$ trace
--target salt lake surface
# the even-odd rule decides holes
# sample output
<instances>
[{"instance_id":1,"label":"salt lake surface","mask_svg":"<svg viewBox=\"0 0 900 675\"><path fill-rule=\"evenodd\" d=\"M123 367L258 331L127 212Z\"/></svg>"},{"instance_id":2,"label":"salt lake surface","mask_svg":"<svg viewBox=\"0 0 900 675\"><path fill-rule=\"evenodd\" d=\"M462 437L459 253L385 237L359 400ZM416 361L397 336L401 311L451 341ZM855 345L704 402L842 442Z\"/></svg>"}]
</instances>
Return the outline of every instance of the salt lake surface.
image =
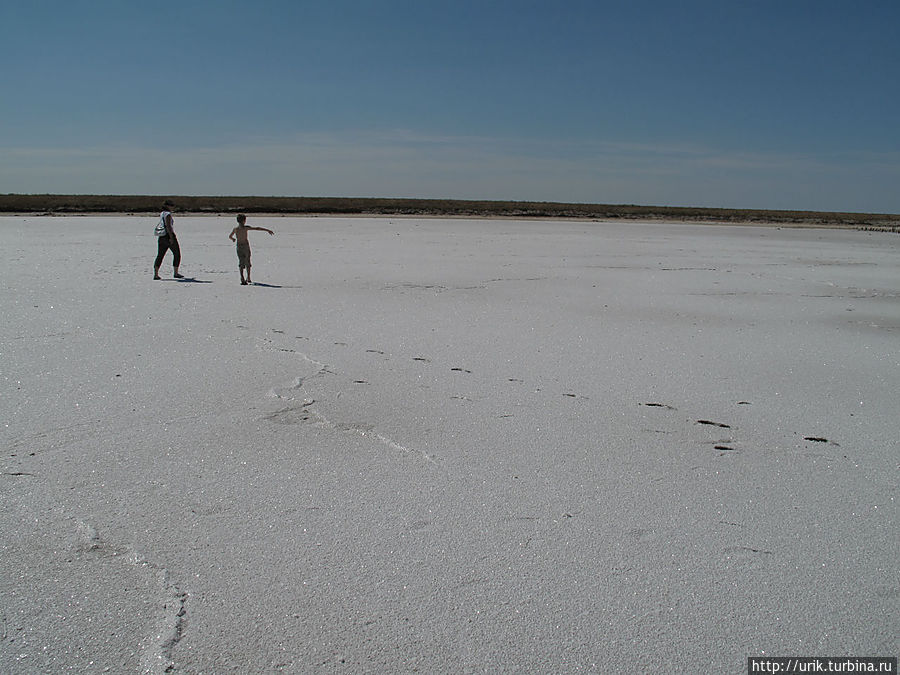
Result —
<instances>
[{"instance_id":1,"label":"salt lake surface","mask_svg":"<svg viewBox=\"0 0 900 675\"><path fill-rule=\"evenodd\" d=\"M240 286L229 217L175 217L187 280L174 281L168 257L160 281L152 281L155 217L0 217L5 252L0 337L0 672L624 672L745 673L748 655L897 655L900 590L897 488L900 465L900 237L889 233L660 223L358 218L255 218L247 221L277 233L252 232L254 286Z\"/></svg>"}]
</instances>

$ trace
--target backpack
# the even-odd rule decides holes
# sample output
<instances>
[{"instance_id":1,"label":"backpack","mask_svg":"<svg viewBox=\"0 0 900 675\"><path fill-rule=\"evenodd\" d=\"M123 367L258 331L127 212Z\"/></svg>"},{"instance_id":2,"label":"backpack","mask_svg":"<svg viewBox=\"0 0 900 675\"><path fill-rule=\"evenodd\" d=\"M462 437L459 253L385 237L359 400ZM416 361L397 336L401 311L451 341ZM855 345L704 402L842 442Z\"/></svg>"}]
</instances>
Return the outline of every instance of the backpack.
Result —
<instances>
[{"instance_id":1,"label":"backpack","mask_svg":"<svg viewBox=\"0 0 900 675\"><path fill-rule=\"evenodd\" d=\"M160 216L160 220L156 225L154 229L154 235L158 237L167 235L167 231L165 225L165 218L169 212L163 212Z\"/></svg>"}]
</instances>

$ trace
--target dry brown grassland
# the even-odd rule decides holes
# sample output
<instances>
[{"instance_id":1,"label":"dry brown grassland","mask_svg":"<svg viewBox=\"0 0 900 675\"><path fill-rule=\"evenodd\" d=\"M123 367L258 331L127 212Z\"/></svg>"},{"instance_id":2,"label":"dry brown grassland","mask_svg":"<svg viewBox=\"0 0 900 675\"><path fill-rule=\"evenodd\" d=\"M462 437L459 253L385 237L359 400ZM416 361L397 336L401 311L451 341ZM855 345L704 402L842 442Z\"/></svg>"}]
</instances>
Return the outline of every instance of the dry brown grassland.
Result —
<instances>
[{"instance_id":1,"label":"dry brown grassland","mask_svg":"<svg viewBox=\"0 0 900 675\"><path fill-rule=\"evenodd\" d=\"M378 215L436 217L534 218L603 220L610 219L633 219L745 224L768 224L798 227L835 227L900 232L900 214L887 214L705 208L544 202L377 198L310 197L104 195L0 194L0 213L57 215L90 214L157 214L166 198L172 202L177 213L218 214L245 213L287 215Z\"/></svg>"}]
</instances>

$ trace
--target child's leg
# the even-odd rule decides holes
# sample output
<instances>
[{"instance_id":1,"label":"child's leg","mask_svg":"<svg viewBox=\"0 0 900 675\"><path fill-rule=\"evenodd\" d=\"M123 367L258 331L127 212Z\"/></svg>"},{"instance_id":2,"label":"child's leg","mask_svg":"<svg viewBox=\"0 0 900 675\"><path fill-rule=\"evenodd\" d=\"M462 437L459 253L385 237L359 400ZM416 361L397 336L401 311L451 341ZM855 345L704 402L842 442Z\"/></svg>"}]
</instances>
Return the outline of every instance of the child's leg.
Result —
<instances>
[{"instance_id":1,"label":"child's leg","mask_svg":"<svg viewBox=\"0 0 900 675\"><path fill-rule=\"evenodd\" d=\"M249 246L243 245L239 243L237 246L237 252L239 263L239 267L241 278L241 284L245 285L249 283L250 276L249 253ZM247 268L247 279L244 278L244 269Z\"/></svg>"}]
</instances>

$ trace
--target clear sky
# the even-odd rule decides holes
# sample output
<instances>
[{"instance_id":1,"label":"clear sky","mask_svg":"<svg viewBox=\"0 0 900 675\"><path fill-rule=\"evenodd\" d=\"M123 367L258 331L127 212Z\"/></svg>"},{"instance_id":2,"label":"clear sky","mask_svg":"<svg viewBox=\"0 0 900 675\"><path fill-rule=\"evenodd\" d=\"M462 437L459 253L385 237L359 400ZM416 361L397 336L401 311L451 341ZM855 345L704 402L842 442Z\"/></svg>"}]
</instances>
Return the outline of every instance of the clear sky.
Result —
<instances>
[{"instance_id":1,"label":"clear sky","mask_svg":"<svg viewBox=\"0 0 900 675\"><path fill-rule=\"evenodd\" d=\"M900 213L900 5L897 0L544 0L257 0L240 2L229 0L33 0L0 4L0 193L61 193L416 197L882 212Z\"/></svg>"}]
</instances>

